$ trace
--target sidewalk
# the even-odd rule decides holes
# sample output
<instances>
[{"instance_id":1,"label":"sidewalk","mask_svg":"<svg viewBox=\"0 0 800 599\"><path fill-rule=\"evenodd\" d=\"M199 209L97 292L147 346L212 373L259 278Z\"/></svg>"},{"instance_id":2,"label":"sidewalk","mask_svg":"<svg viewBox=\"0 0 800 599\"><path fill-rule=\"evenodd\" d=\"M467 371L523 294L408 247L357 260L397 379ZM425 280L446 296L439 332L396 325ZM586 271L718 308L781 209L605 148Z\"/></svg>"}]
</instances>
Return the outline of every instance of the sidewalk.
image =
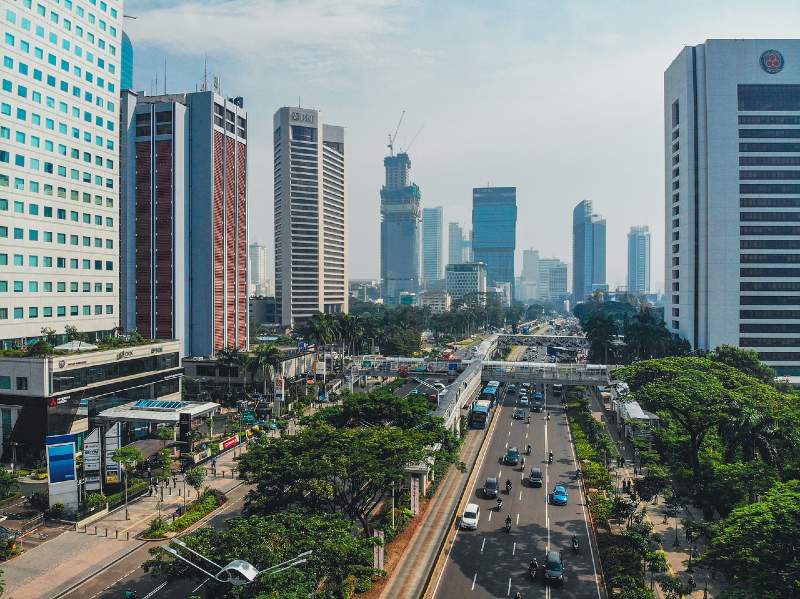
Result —
<instances>
[{"instance_id":1,"label":"sidewalk","mask_svg":"<svg viewBox=\"0 0 800 599\"><path fill-rule=\"evenodd\" d=\"M691 509L681 505L676 516L664 517L664 496L659 496L645 506L646 518L653 526L653 533L659 534L662 539L662 548L666 552L670 573L679 576L685 584L692 575L695 582L695 590L685 597L695 599L701 599L705 596L716 597L720 590L720 583L711 579L705 569L696 568L690 571L689 565L692 546L695 550L694 557L702 553L703 545L702 540L697 540L693 543L688 542L681 521L697 519ZM606 423L608 431L618 448L621 448L625 461L623 466L611 465L615 478L619 485L619 492L623 493L622 489L623 481L641 478L641 472L635 471L633 450L630 444L621 439L620 432L615 424L605 417L605 412L597 398L592 396L592 414L596 419ZM657 596L663 599L664 595L656 583L654 589ZM676 545L676 521L678 528Z\"/></svg>"},{"instance_id":2,"label":"sidewalk","mask_svg":"<svg viewBox=\"0 0 800 599\"><path fill-rule=\"evenodd\" d=\"M146 543L135 536L148 529L150 521L161 513L162 517L170 517L176 509L184 504L183 487L183 478L179 475L177 485L164 488L164 499L162 503L160 494L149 497L145 494L129 503L129 519L125 520L125 507L121 507L95 523L79 531L69 530L47 541L27 550L21 555L2 565L7 589L5 597L12 599L39 599L53 597L96 571L134 551ZM217 457L216 477L210 471L204 485L227 493L242 482L232 477L231 470L234 466L233 449ZM196 498L196 492L186 484L188 502Z\"/></svg>"}]
</instances>

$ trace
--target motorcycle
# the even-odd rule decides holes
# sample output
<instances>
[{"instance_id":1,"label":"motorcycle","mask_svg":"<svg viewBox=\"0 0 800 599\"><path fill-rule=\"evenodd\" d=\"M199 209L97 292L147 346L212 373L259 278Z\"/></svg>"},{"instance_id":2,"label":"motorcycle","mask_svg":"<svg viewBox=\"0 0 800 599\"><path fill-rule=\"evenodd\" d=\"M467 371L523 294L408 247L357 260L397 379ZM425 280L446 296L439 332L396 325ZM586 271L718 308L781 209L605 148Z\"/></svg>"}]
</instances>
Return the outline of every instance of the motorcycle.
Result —
<instances>
[{"instance_id":1,"label":"motorcycle","mask_svg":"<svg viewBox=\"0 0 800 599\"><path fill-rule=\"evenodd\" d=\"M502 505L502 499L498 497L497 502L497 510L498 512L501 511Z\"/></svg>"},{"instance_id":2,"label":"motorcycle","mask_svg":"<svg viewBox=\"0 0 800 599\"><path fill-rule=\"evenodd\" d=\"M505 529L506 533L510 533L512 526L512 522L510 518L507 518L505 524Z\"/></svg>"},{"instance_id":3,"label":"motorcycle","mask_svg":"<svg viewBox=\"0 0 800 599\"><path fill-rule=\"evenodd\" d=\"M526 451L526 455L531 455L532 450L531 445L527 445Z\"/></svg>"},{"instance_id":4,"label":"motorcycle","mask_svg":"<svg viewBox=\"0 0 800 599\"><path fill-rule=\"evenodd\" d=\"M538 574L539 567L537 562L533 561L529 566L528 571L529 576L531 580L535 582L537 578Z\"/></svg>"},{"instance_id":5,"label":"motorcycle","mask_svg":"<svg viewBox=\"0 0 800 599\"><path fill-rule=\"evenodd\" d=\"M572 550L574 554L578 554L579 552L579 543L577 538L575 537L574 536L571 542Z\"/></svg>"},{"instance_id":6,"label":"motorcycle","mask_svg":"<svg viewBox=\"0 0 800 599\"><path fill-rule=\"evenodd\" d=\"M512 484L510 480L506 482L506 487L505 485L506 491L506 493L510 493L512 488Z\"/></svg>"}]
</instances>

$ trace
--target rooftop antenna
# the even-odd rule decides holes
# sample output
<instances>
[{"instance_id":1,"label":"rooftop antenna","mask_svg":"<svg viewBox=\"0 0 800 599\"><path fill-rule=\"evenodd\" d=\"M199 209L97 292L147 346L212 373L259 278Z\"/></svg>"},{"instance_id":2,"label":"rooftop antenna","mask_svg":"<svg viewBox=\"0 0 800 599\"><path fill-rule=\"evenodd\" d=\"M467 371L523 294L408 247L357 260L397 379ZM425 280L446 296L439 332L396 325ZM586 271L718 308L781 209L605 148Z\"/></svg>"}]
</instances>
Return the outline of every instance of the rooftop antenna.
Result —
<instances>
[{"instance_id":1,"label":"rooftop antenna","mask_svg":"<svg viewBox=\"0 0 800 599\"><path fill-rule=\"evenodd\" d=\"M401 114L396 127L393 134L391 132L388 137L390 142L387 145L390 151L390 156L394 156L394 144L396 140L398 132L404 117L406 111L404 109Z\"/></svg>"},{"instance_id":2,"label":"rooftop antenna","mask_svg":"<svg viewBox=\"0 0 800 599\"><path fill-rule=\"evenodd\" d=\"M204 70L202 91L208 91L208 83L207 60L207 54L204 54Z\"/></svg>"},{"instance_id":3,"label":"rooftop antenna","mask_svg":"<svg viewBox=\"0 0 800 599\"><path fill-rule=\"evenodd\" d=\"M424 123L417 131L413 137L412 138L407 147L403 150L402 151L407 153L410 149L414 142L417 138L424 128Z\"/></svg>"},{"instance_id":4,"label":"rooftop antenna","mask_svg":"<svg viewBox=\"0 0 800 599\"><path fill-rule=\"evenodd\" d=\"M159 94L158 93L158 74L156 70L155 75L154 94L155 95Z\"/></svg>"},{"instance_id":5,"label":"rooftop antenna","mask_svg":"<svg viewBox=\"0 0 800 599\"><path fill-rule=\"evenodd\" d=\"M298 108L299 108L303 107L301 105L301 96L298 96Z\"/></svg>"},{"instance_id":6,"label":"rooftop antenna","mask_svg":"<svg viewBox=\"0 0 800 599\"><path fill-rule=\"evenodd\" d=\"M164 61L164 84L163 82L164 89L164 93L166 96L167 92L167 60L165 56Z\"/></svg>"}]
</instances>

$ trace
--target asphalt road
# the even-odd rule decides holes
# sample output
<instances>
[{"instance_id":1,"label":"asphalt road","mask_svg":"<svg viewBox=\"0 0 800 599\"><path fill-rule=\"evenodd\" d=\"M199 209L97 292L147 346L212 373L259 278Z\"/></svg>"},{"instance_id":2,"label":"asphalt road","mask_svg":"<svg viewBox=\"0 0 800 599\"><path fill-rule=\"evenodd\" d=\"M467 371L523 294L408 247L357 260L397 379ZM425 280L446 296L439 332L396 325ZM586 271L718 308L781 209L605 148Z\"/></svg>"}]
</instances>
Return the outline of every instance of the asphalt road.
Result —
<instances>
[{"instance_id":1,"label":"asphalt road","mask_svg":"<svg viewBox=\"0 0 800 599\"><path fill-rule=\"evenodd\" d=\"M585 501L574 479L575 462L565 417L559 402L554 402L549 387L544 395L552 418L547 422L544 413L531 413L531 424L510 418L518 399L516 394L505 394L493 417L499 419L483 462L473 488L468 489L472 502L477 503L481 510L477 531L458 531L434 594L435 599L463 599L467 597L513 597L519 591L524 599L559 597L574 599L603 599L597 574L597 548L590 546ZM532 582L526 572L531 559L536 557L541 565L546 550L561 550L566 573L564 587L545 587L541 581ZM525 475L535 466L542 468L545 479L543 488L533 488L522 482L523 474L519 468L501 464L507 447L516 446L522 453L527 445L532 444L532 456L526 456ZM503 490L507 478L513 482L511 494L502 493L503 501L502 511L496 512L496 500L484 498L481 490L486 477L498 477ZM548 505L548 492L558 483L567 484L570 502L565 506ZM580 552L574 556L570 545L573 534L579 538ZM512 515L513 527L510 533L505 532L504 525L507 514ZM547 465L547 453L551 449L554 454L554 464Z\"/></svg>"},{"instance_id":2,"label":"asphalt road","mask_svg":"<svg viewBox=\"0 0 800 599\"><path fill-rule=\"evenodd\" d=\"M158 544L147 543L116 563L111 567L86 581L70 593L62 597L66 599L123 599L126 590L136 590L140 599L185 599L194 594L204 597L207 579L201 578L189 580L185 579L174 580L154 576L143 571L140 565L150 557L149 550ZM229 492L229 499L223 508L208 521L206 525L222 529L227 520L241 515L244 498L250 487L243 484Z\"/></svg>"}]
</instances>

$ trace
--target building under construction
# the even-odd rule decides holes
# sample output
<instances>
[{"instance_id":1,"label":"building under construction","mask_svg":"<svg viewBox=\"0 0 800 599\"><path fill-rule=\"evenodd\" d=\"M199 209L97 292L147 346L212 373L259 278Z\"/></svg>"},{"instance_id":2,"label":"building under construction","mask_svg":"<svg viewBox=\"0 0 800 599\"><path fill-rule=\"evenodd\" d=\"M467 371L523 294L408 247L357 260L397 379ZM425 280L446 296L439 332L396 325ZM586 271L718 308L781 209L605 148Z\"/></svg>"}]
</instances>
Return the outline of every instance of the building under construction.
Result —
<instances>
[{"instance_id":1,"label":"building under construction","mask_svg":"<svg viewBox=\"0 0 800 599\"><path fill-rule=\"evenodd\" d=\"M384 164L386 173L385 184L380 191L381 203L381 266L382 294L386 304L397 304L400 296L403 292L415 293L419 291L421 262L420 257L421 233L421 196L419 187L410 180L411 161L406 151L385 157Z\"/></svg>"}]
</instances>

